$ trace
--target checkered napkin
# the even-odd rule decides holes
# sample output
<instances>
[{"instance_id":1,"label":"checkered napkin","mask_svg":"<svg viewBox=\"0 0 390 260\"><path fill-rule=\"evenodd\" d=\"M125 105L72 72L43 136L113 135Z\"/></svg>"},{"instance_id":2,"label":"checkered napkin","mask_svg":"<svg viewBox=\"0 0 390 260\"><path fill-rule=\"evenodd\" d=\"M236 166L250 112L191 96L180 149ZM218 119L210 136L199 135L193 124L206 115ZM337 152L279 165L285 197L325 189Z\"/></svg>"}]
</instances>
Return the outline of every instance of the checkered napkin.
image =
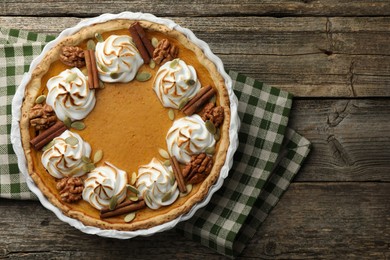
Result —
<instances>
[{"instance_id":1,"label":"checkered napkin","mask_svg":"<svg viewBox=\"0 0 390 260\"><path fill-rule=\"evenodd\" d=\"M209 204L200 210L189 220L179 224L178 230L185 235L229 257L233 257L239 254L274 207L297 173L310 150L310 142L306 139L287 127L290 110L292 103L292 96L288 93L264 84L230 70L229 74L233 80L234 91L239 101L238 110L241 121L241 128L239 132L239 146L234 158L233 166L221 189L213 196ZM11 102L16 89L33 58L39 54L46 43L55 37L48 35L0 28L0 197L16 199L37 199L29 190L23 177L19 172L16 159L10 140L11 118Z\"/></svg>"}]
</instances>

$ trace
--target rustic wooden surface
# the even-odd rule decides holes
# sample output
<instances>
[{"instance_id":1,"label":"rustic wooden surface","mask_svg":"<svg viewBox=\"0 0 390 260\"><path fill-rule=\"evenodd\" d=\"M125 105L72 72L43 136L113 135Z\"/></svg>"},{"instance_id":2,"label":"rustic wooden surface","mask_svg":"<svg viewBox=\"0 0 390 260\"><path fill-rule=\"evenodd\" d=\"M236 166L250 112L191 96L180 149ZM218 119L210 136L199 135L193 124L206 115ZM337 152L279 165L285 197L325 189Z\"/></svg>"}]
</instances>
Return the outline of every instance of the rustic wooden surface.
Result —
<instances>
[{"instance_id":1,"label":"rustic wooden surface","mask_svg":"<svg viewBox=\"0 0 390 260\"><path fill-rule=\"evenodd\" d=\"M0 26L55 34L87 17L95 16L105 12L138 11L153 13L162 17L167 17L192 30L200 38L208 42L211 48L223 61L227 69L238 71L272 85L289 91L296 96L289 125L313 142L313 151L292 185L241 255L242 259L260 258L265 259L289 258L368 259L390 259L390 54L390 1L386 0L300 0L225 1L219 5L208 1L109 1L73 1L69 4L65 1L5 1L0 2ZM209 249L182 237L173 230L149 237L121 241L86 235L63 223L37 202L0 199L0 258L48 259L97 258L155 258L159 259L194 258L216 259L222 257Z\"/></svg>"}]
</instances>

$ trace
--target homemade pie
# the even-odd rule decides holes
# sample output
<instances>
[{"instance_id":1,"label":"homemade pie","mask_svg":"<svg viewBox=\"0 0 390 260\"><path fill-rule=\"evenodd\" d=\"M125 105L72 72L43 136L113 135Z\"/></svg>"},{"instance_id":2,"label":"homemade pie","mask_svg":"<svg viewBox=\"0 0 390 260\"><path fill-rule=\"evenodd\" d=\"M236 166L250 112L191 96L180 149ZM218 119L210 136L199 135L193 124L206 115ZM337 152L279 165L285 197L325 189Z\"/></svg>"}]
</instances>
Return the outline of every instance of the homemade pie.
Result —
<instances>
[{"instance_id":1,"label":"homemade pie","mask_svg":"<svg viewBox=\"0 0 390 260\"><path fill-rule=\"evenodd\" d=\"M208 58L203 51L184 34L165 25L146 20L114 19L84 27L59 41L54 47L44 53L44 57L32 72L31 80L27 83L22 108L22 117L20 123L22 143L30 175L39 189L49 201L67 216L80 221L86 225L100 228L131 231L150 228L170 221L190 211L192 207L206 197L210 188L218 179L229 148L229 127L231 120L230 100L225 81L213 61Z\"/></svg>"}]
</instances>

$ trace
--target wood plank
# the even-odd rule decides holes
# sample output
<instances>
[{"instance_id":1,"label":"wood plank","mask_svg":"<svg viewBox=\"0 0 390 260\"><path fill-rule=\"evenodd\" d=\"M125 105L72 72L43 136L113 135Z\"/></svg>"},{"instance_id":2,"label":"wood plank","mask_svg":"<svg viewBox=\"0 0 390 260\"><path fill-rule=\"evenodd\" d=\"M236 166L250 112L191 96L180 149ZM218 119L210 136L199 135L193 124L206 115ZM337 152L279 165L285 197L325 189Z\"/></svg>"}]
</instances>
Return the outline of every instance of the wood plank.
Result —
<instances>
[{"instance_id":1,"label":"wood plank","mask_svg":"<svg viewBox=\"0 0 390 260\"><path fill-rule=\"evenodd\" d=\"M296 0L275 1L271 0L255 1L251 0L233 1L221 3L217 2L204 0L198 1L194 5L192 0L180 1L180 5L175 1L168 1L158 2L149 0L147 1L117 1L108 3L104 1L72 1L71 4L67 1L38 1L20 0L18 1L3 1L0 11L0 15L20 15L20 14L32 16L94 16L103 13L117 13L125 10L136 12L141 11L151 13L161 16L219 16L223 15L228 16L256 15L271 16L359 16L364 15L375 16L388 15L390 10L390 3L385 0L346 0L342 1L334 0L313 1L307 0L300 1Z\"/></svg>"},{"instance_id":2,"label":"wood plank","mask_svg":"<svg viewBox=\"0 0 390 260\"><path fill-rule=\"evenodd\" d=\"M375 258L389 256L390 227L387 222L390 217L390 183L296 183L291 185L285 195L243 252L242 259L263 258L271 259L276 258L313 258L368 257ZM174 231L169 231L149 237L139 237L129 240L117 240L84 234L57 219L52 213L42 207L38 202L16 201L0 199L0 238L0 257L22 257L30 259L44 259L53 258L60 259L73 257L124 258L150 258L155 257L162 259L175 257L180 258L196 258L216 259L221 257L211 250L181 236Z\"/></svg>"},{"instance_id":3,"label":"wood plank","mask_svg":"<svg viewBox=\"0 0 390 260\"><path fill-rule=\"evenodd\" d=\"M290 126L312 142L313 148L309 157L295 180L300 181L390 181L390 104L389 99L371 99L337 100L333 99L321 100L303 100L299 99L294 101L290 119Z\"/></svg>"},{"instance_id":4,"label":"wood plank","mask_svg":"<svg viewBox=\"0 0 390 260\"><path fill-rule=\"evenodd\" d=\"M173 19L178 23L193 30L199 37L209 43L211 48L223 61L227 69L235 70L267 83L286 90L299 97L349 97L353 96L360 97L390 96L390 76L388 72L390 68L390 46L386 35L390 32L390 18L372 18L368 17L354 18L282 18L284 19L254 17L222 18L179 18ZM81 20L77 18L0 17L0 26L55 34L67 27L75 24Z\"/></svg>"}]
</instances>

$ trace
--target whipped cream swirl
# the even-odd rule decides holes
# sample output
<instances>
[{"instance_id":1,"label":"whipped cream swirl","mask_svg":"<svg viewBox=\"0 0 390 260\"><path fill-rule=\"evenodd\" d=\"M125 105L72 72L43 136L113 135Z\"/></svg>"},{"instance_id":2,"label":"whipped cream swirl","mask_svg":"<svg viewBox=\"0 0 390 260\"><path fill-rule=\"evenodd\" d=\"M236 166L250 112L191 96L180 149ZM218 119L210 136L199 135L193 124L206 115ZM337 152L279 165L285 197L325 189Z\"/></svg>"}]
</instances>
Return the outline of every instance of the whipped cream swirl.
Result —
<instances>
[{"instance_id":1,"label":"whipped cream swirl","mask_svg":"<svg viewBox=\"0 0 390 260\"><path fill-rule=\"evenodd\" d=\"M204 152L209 148L214 148L215 144L215 140L214 135L209 132L206 127L205 123L202 119L197 113L193 115L184 117L174 121L173 125L168 131L166 139L168 150L171 156L175 156L179 162L184 164L190 162L192 155L197 154Z\"/></svg>"},{"instance_id":2,"label":"whipped cream swirl","mask_svg":"<svg viewBox=\"0 0 390 260\"><path fill-rule=\"evenodd\" d=\"M137 180L136 182L136 186L140 193L139 196L144 198L146 204L150 209L155 209L172 204L179 196L179 191L177 186L177 182L172 171L171 166L164 166L160 161L155 158L153 158L149 164L145 165L139 167Z\"/></svg>"},{"instance_id":3,"label":"whipped cream swirl","mask_svg":"<svg viewBox=\"0 0 390 260\"><path fill-rule=\"evenodd\" d=\"M127 180L127 175L125 171L121 170L106 161L103 166L100 166L91 171L87 176L87 178L84 183L84 189L82 195L84 200L90 203L94 207L99 210L105 207L108 207L113 196L116 196L118 203L122 202L126 198L127 186L126 188Z\"/></svg>"},{"instance_id":4,"label":"whipped cream swirl","mask_svg":"<svg viewBox=\"0 0 390 260\"><path fill-rule=\"evenodd\" d=\"M46 101L48 105L52 106L57 116L60 120L64 121L66 117L70 118L72 121L76 120L80 120L86 117L93 109L96 102L95 91L88 88L86 76L77 68L73 68L71 69L67 69L56 76L49 79L47 83L48 93Z\"/></svg>"},{"instance_id":5,"label":"whipped cream swirl","mask_svg":"<svg viewBox=\"0 0 390 260\"><path fill-rule=\"evenodd\" d=\"M43 152L41 159L43 165L52 176L59 179L61 178L74 176L75 177L83 175L86 173L83 169L84 162L82 161L82 157L90 157L91 153L91 149L90 145L86 142L76 133L67 130L59 136L53 139L53 144L50 148ZM66 139L70 137L77 138L77 144L72 145L67 143Z\"/></svg>"},{"instance_id":6,"label":"whipped cream swirl","mask_svg":"<svg viewBox=\"0 0 390 260\"><path fill-rule=\"evenodd\" d=\"M111 35L103 42L98 42L96 45L96 49L95 54L99 76L102 81L107 82L128 82L133 80L139 68L144 62L130 36L124 35Z\"/></svg>"},{"instance_id":7,"label":"whipped cream swirl","mask_svg":"<svg viewBox=\"0 0 390 260\"><path fill-rule=\"evenodd\" d=\"M190 99L196 95L199 90L201 86L196 73L195 69L191 66L186 64L183 60L175 59L175 60L168 62L161 66L156 75L153 85L155 91L163 106L178 109L180 102L184 99Z\"/></svg>"}]
</instances>

